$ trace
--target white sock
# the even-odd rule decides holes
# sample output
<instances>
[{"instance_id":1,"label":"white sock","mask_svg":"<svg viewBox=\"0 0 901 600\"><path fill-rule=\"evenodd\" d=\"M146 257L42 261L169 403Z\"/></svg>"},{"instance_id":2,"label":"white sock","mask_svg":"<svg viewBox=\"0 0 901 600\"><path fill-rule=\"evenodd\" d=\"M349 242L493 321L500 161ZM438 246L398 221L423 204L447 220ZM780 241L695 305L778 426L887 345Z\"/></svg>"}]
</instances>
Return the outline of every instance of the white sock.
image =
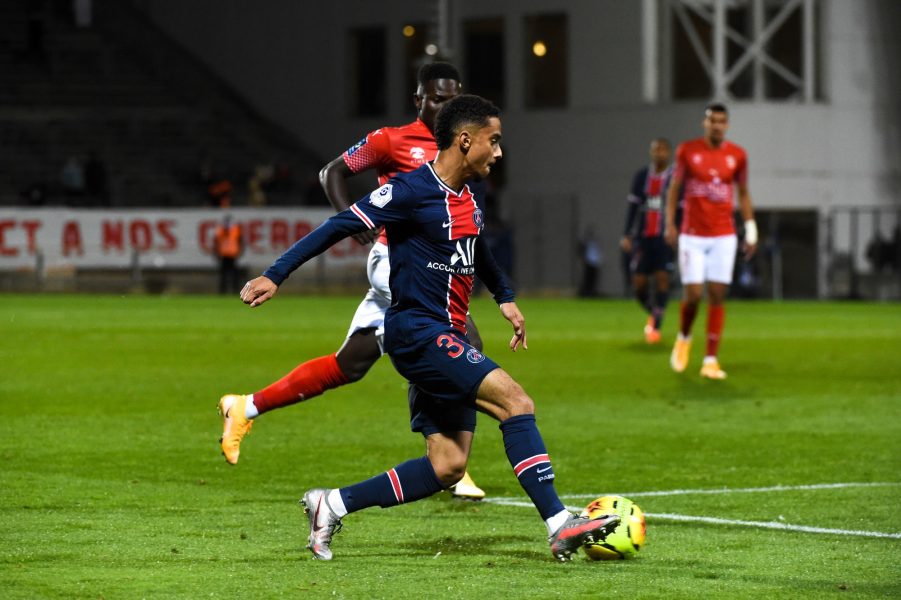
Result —
<instances>
[{"instance_id":1,"label":"white sock","mask_svg":"<svg viewBox=\"0 0 901 600\"><path fill-rule=\"evenodd\" d=\"M247 401L245 404L245 418L252 419L258 416L259 412L253 401L253 394L247 396Z\"/></svg>"},{"instance_id":2,"label":"white sock","mask_svg":"<svg viewBox=\"0 0 901 600\"><path fill-rule=\"evenodd\" d=\"M545 520L549 535L551 535L559 529L563 524L567 520L572 517L572 513L566 510L564 510Z\"/></svg>"},{"instance_id":3,"label":"white sock","mask_svg":"<svg viewBox=\"0 0 901 600\"><path fill-rule=\"evenodd\" d=\"M338 488L330 490L326 498L326 503L331 510L338 518L342 518L348 514L348 513Z\"/></svg>"},{"instance_id":4,"label":"white sock","mask_svg":"<svg viewBox=\"0 0 901 600\"><path fill-rule=\"evenodd\" d=\"M677 335L677 339L681 341L690 341L691 339L691 335L685 336L680 331Z\"/></svg>"},{"instance_id":5,"label":"white sock","mask_svg":"<svg viewBox=\"0 0 901 600\"><path fill-rule=\"evenodd\" d=\"M718 362L716 356L705 356L703 360L703 364L708 364L714 362Z\"/></svg>"}]
</instances>

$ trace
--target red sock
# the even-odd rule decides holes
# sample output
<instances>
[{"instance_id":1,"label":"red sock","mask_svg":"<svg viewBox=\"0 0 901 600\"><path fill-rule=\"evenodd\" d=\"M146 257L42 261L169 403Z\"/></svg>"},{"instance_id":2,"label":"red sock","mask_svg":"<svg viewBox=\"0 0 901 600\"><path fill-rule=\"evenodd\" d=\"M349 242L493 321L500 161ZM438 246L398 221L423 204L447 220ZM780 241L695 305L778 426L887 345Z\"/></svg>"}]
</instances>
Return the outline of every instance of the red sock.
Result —
<instances>
[{"instance_id":1,"label":"red sock","mask_svg":"<svg viewBox=\"0 0 901 600\"><path fill-rule=\"evenodd\" d=\"M718 352L718 348L722 332L724 326L725 310L723 305L710 305L708 308L707 331L707 335L706 356L711 356L716 357Z\"/></svg>"},{"instance_id":2,"label":"red sock","mask_svg":"<svg viewBox=\"0 0 901 600\"><path fill-rule=\"evenodd\" d=\"M298 366L283 378L271 384L262 390L253 394L253 402L260 414L276 408L286 406L315 397L326 391L347 383L347 378L338 365L335 353L310 360Z\"/></svg>"},{"instance_id":3,"label":"red sock","mask_svg":"<svg viewBox=\"0 0 901 600\"><path fill-rule=\"evenodd\" d=\"M690 304L684 301L680 304L680 331L685 338L690 335L692 326L697 312L698 304Z\"/></svg>"}]
</instances>

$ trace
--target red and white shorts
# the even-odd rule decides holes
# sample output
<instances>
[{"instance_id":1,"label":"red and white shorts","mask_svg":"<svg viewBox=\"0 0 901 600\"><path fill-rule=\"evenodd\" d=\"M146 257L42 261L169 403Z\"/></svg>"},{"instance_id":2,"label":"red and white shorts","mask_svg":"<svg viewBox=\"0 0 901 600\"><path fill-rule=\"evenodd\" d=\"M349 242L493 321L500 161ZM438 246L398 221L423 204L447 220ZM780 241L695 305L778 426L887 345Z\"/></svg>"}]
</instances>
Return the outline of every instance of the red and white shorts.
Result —
<instances>
[{"instance_id":1,"label":"red and white shorts","mask_svg":"<svg viewBox=\"0 0 901 600\"><path fill-rule=\"evenodd\" d=\"M678 251L680 275L682 284L702 284L707 281L727 284L731 284L736 255L738 238L735 234L708 237L685 234L679 234Z\"/></svg>"}]
</instances>

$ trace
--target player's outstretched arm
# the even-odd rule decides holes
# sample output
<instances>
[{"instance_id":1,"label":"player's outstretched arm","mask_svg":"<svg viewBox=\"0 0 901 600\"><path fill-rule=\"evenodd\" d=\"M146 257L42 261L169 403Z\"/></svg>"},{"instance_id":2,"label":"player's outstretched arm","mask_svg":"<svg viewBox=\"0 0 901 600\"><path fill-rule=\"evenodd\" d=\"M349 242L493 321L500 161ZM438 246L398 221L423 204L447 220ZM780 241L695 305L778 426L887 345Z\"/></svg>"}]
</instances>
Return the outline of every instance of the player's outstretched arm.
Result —
<instances>
[{"instance_id":1,"label":"player's outstretched arm","mask_svg":"<svg viewBox=\"0 0 901 600\"><path fill-rule=\"evenodd\" d=\"M241 299L245 304L249 304L252 308L258 306L273 297L278 290L278 286L266 276L260 276L250 281L248 281L242 289L240 295Z\"/></svg>"},{"instance_id":2,"label":"player's outstretched arm","mask_svg":"<svg viewBox=\"0 0 901 600\"><path fill-rule=\"evenodd\" d=\"M514 334L510 342L510 348L515 352L521 345L524 349L528 349L526 331L524 322L525 320L523 315L518 308L515 302L506 302L499 305L502 315L510 322L513 327Z\"/></svg>"}]
</instances>

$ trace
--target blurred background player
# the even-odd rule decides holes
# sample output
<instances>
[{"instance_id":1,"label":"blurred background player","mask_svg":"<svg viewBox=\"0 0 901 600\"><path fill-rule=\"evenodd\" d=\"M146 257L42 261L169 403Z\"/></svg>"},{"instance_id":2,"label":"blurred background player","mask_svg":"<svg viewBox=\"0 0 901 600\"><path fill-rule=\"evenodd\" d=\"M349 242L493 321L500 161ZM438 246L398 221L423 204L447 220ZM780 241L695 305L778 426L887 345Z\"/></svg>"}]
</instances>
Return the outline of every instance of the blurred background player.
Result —
<instances>
[{"instance_id":1,"label":"blurred background player","mask_svg":"<svg viewBox=\"0 0 901 600\"><path fill-rule=\"evenodd\" d=\"M631 254L630 267L634 292L639 303L649 315L644 330L645 341L650 344L659 343L661 326L669 294L669 272L672 261L672 253L663 236L664 215L663 206L670 176L671 144L666 138L655 138L650 145L651 164L642 168L634 175L628 197L628 206L624 232L620 245L623 251ZM654 277L655 289L652 302L649 286L649 277L652 273Z\"/></svg>"},{"instance_id":2,"label":"blurred background player","mask_svg":"<svg viewBox=\"0 0 901 600\"><path fill-rule=\"evenodd\" d=\"M214 238L214 247L219 263L219 294L236 293L239 289L239 270L237 266L237 261L242 251L242 235L240 226L232 221L231 215L226 214L221 222L216 228Z\"/></svg>"},{"instance_id":3,"label":"blurred background player","mask_svg":"<svg viewBox=\"0 0 901 600\"><path fill-rule=\"evenodd\" d=\"M666 202L666 242L675 247L678 243L679 270L684 292L680 313L680 328L671 355L671 366L675 372L683 372L688 365L691 345L691 330L706 283L708 296L707 341L705 356L700 373L702 377L721 380L727 378L718 361L718 349L724 325L724 303L732 278L738 240L733 216L735 188L738 192L739 205L745 231L744 252L749 259L757 248L757 231L748 185L748 163L745 149L724 139L729 123L728 111L723 104L715 103L707 106L703 123L704 137L681 143L677 149L675 167ZM677 238L675 215L679 192L684 185L681 231Z\"/></svg>"},{"instance_id":4,"label":"blurred background player","mask_svg":"<svg viewBox=\"0 0 901 600\"><path fill-rule=\"evenodd\" d=\"M352 236L361 244L375 243L368 257L367 270L370 288L354 315L345 341L337 353L315 358L298 366L283 378L250 395L226 395L220 400L219 409L224 421L221 446L227 462L237 464L241 440L259 414L315 397L330 389L360 380L383 354L384 314L391 303L387 238L384 231L372 230ZM418 72L418 85L414 98L418 118L407 126L378 128L326 165L320 172L320 181L333 207L339 212L346 209L353 203L349 197L346 180L353 175L372 169L376 170L380 186L399 172L409 172L434 159L438 152L433 133L435 118L441 105L460 94L462 87L458 70L449 63L437 62L423 65ZM466 472L463 477L450 491L456 496L472 499L483 499L485 494ZM467 314L467 327L473 345L481 351L482 341L474 324Z\"/></svg>"},{"instance_id":5,"label":"blurred background player","mask_svg":"<svg viewBox=\"0 0 901 600\"><path fill-rule=\"evenodd\" d=\"M403 173L328 221L292 246L260 276L246 283L240 297L252 308L270 300L291 272L345 237L382 224L388 227L392 265L390 287L395 300L386 312L384 345L396 370L408 380L411 429L424 435L427 454L407 461L369 479L338 489L312 488L301 499L310 522L309 548L317 559L330 560L332 536L340 530L343 516L374 506L387 508L429 497L457 481L465 471L472 444L478 409L499 421L506 453L513 471L545 523L552 556L565 562L585 541L604 538L620 523L617 514L588 518L569 513L555 491L553 466L536 425L533 401L513 378L469 342L466 321L475 273L485 283L514 332L509 348L527 347L524 318L514 302L514 294L481 234L485 219L467 182L487 175L501 155L501 124L497 107L478 96L461 95L447 102L436 118L435 135L440 152L435 160L410 173ZM398 536L389 534L385 538L389 548Z\"/></svg>"}]
</instances>

